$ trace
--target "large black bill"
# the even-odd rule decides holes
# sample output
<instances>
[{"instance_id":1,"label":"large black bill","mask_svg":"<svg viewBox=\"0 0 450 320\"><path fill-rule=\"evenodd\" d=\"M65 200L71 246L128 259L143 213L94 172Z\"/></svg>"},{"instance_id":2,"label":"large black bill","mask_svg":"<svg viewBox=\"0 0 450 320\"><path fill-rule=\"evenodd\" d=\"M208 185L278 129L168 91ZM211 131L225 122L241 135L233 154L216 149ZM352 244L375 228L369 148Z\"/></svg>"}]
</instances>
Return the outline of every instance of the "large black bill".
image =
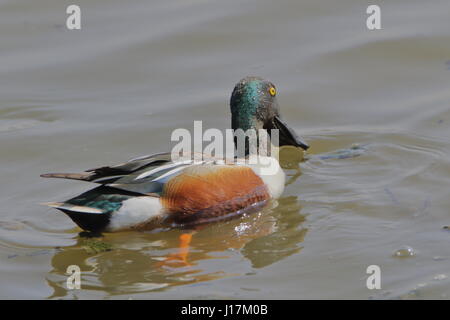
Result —
<instances>
[{"instance_id":1,"label":"large black bill","mask_svg":"<svg viewBox=\"0 0 450 320\"><path fill-rule=\"evenodd\" d=\"M288 126L286 122L281 119L277 116L275 116L273 120L273 124L274 128L279 129L279 140L280 138L279 144L280 146L289 145L299 147L305 150L306 150L310 147L305 143L303 142L293 129Z\"/></svg>"}]
</instances>

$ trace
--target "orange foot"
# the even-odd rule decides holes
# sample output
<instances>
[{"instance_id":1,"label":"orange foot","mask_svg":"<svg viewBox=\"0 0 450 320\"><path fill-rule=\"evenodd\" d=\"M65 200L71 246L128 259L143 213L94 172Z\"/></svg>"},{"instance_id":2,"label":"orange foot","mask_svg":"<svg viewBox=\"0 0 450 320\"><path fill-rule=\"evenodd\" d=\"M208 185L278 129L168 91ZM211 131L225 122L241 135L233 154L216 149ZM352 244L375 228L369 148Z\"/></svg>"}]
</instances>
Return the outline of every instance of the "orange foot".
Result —
<instances>
[{"instance_id":1,"label":"orange foot","mask_svg":"<svg viewBox=\"0 0 450 320\"><path fill-rule=\"evenodd\" d=\"M191 241L192 237L192 233L187 233L180 235L179 239L180 241L179 252L171 254L162 261L157 264L160 267L166 266L178 268L182 267L191 266L187 259L189 251L189 245Z\"/></svg>"}]
</instances>

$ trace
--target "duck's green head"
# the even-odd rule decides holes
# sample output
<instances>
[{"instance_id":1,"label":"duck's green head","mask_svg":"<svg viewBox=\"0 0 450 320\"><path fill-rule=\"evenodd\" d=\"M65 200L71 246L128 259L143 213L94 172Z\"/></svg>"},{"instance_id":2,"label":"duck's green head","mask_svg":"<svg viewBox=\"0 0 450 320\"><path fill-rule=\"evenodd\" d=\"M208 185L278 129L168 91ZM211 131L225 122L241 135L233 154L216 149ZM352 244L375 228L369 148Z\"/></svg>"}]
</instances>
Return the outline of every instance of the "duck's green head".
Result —
<instances>
[{"instance_id":1,"label":"duck's green head","mask_svg":"<svg viewBox=\"0 0 450 320\"><path fill-rule=\"evenodd\" d=\"M246 131L249 129L279 129L279 146L292 145L306 150L309 146L302 141L295 132L280 117L277 99L277 91L274 85L270 82L259 77L245 77L237 83L231 95L230 104L232 116L232 127L234 130L239 129Z\"/></svg>"}]
</instances>

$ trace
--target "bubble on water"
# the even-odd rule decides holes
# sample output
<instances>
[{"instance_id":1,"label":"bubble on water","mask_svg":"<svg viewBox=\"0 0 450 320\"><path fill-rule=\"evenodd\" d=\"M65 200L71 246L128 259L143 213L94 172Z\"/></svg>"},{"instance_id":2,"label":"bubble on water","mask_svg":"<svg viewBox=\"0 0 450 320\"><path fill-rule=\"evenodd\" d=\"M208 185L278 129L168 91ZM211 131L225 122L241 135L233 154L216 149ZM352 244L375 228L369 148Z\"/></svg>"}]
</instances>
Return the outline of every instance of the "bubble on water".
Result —
<instances>
[{"instance_id":1,"label":"bubble on water","mask_svg":"<svg viewBox=\"0 0 450 320\"><path fill-rule=\"evenodd\" d=\"M394 256L402 258L411 257L415 256L416 254L415 250L412 247L408 246L403 246L394 252Z\"/></svg>"},{"instance_id":2,"label":"bubble on water","mask_svg":"<svg viewBox=\"0 0 450 320\"><path fill-rule=\"evenodd\" d=\"M427 286L427 283L419 283L417 286L417 288L423 288Z\"/></svg>"},{"instance_id":3,"label":"bubble on water","mask_svg":"<svg viewBox=\"0 0 450 320\"><path fill-rule=\"evenodd\" d=\"M444 280L448 278L449 277L445 274L439 274L437 275L432 279L437 280Z\"/></svg>"},{"instance_id":4,"label":"bubble on water","mask_svg":"<svg viewBox=\"0 0 450 320\"><path fill-rule=\"evenodd\" d=\"M240 234L244 233L246 230L250 228L250 226L249 225L245 223L241 223L241 224L237 226L234 228L237 233Z\"/></svg>"}]
</instances>

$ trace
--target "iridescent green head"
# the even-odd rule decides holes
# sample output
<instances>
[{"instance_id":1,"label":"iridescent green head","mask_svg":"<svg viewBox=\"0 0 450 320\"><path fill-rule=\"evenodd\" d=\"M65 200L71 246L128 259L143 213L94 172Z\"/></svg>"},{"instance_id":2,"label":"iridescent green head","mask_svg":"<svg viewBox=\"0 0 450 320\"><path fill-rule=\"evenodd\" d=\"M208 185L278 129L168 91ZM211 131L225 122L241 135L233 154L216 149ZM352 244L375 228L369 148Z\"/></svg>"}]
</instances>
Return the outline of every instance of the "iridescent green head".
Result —
<instances>
[{"instance_id":1,"label":"iridescent green head","mask_svg":"<svg viewBox=\"0 0 450 320\"><path fill-rule=\"evenodd\" d=\"M280 146L289 145L300 147L306 150L309 146L302 142L295 132L281 119L277 99L277 91L274 85L270 82L259 77L245 77L237 83L231 95L230 104L232 116L232 127L234 130L239 129L246 131L249 129L279 129Z\"/></svg>"}]
</instances>

